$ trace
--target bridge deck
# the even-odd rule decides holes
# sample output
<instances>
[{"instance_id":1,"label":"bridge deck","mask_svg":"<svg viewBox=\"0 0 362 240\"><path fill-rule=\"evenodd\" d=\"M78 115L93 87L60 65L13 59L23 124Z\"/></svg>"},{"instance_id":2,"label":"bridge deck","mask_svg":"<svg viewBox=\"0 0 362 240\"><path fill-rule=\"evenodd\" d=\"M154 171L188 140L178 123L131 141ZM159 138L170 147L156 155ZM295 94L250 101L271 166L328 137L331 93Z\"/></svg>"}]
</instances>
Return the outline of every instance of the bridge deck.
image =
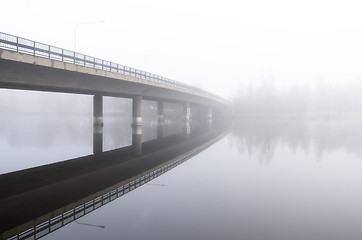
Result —
<instances>
[{"instance_id":1,"label":"bridge deck","mask_svg":"<svg viewBox=\"0 0 362 240\"><path fill-rule=\"evenodd\" d=\"M147 99L162 99L183 102L187 101L194 103L216 106L221 106L230 105L229 102L215 95L198 88L144 71L128 67L93 57L22 38L0 32L0 87L5 88L60 92L86 94L95 94L107 96L124 97L130 97L136 95L140 95Z\"/></svg>"}]
</instances>

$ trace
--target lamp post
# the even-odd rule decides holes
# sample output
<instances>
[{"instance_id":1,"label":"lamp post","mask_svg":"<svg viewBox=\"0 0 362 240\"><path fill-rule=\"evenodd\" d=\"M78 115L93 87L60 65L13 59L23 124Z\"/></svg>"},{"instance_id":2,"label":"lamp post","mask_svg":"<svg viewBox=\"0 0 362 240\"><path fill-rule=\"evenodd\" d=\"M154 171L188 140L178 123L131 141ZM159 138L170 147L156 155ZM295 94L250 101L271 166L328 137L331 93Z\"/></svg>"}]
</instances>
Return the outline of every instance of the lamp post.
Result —
<instances>
[{"instance_id":1,"label":"lamp post","mask_svg":"<svg viewBox=\"0 0 362 240\"><path fill-rule=\"evenodd\" d=\"M74 28L74 52L76 52L76 47L77 31L78 27L83 25L87 25L101 23L105 23L105 20L100 20L102 21L97 21L87 22L77 23Z\"/></svg>"}]
</instances>

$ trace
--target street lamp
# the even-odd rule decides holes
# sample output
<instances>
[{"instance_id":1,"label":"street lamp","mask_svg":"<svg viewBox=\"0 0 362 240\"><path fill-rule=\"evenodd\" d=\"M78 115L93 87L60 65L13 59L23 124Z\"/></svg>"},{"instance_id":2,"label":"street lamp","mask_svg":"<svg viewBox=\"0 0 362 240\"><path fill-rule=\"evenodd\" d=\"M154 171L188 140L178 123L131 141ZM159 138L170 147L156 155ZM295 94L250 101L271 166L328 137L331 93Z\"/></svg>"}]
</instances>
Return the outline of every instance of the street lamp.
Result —
<instances>
[{"instance_id":1,"label":"street lamp","mask_svg":"<svg viewBox=\"0 0 362 240\"><path fill-rule=\"evenodd\" d=\"M87 22L77 23L74 28L74 52L76 52L76 44L77 30L79 26L93 24L101 23L105 23L107 21L103 20L100 20L102 21L97 21Z\"/></svg>"}]
</instances>

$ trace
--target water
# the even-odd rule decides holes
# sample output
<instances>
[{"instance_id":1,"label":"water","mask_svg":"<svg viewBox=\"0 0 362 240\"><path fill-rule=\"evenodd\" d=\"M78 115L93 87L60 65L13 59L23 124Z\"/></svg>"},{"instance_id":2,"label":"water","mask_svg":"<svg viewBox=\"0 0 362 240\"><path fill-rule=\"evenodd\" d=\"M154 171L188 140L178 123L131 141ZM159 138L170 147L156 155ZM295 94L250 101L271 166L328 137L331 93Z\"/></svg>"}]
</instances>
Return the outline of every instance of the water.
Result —
<instances>
[{"instance_id":1,"label":"water","mask_svg":"<svg viewBox=\"0 0 362 240\"><path fill-rule=\"evenodd\" d=\"M105 226L105 228L91 227L75 223L61 229L45 239L98 239L102 238L111 239L362 239L362 205L362 178L360 172L362 165L359 144L362 139L359 130L360 122L342 123L338 121L306 122L244 122L234 127L234 131L203 152L178 167L154 180L154 184L161 184L166 186L146 185L82 218L81 222Z\"/></svg>"},{"instance_id":2,"label":"water","mask_svg":"<svg viewBox=\"0 0 362 240\"><path fill-rule=\"evenodd\" d=\"M44 237L44 239L317 239L362 239L362 176L360 172L362 165L362 121L350 119L339 120L325 119L323 120L246 120L233 123L230 133L205 150L182 164L147 183ZM91 114L76 115L22 114L14 116L14 114L2 115L2 128L0 136L1 174L13 171L92 154L92 138L93 130ZM103 149L108 150L131 145L131 132L129 116L117 115L105 117ZM147 141L157 138L157 129L155 120L151 117L145 120L144 134ZM180 126L176 124L172 128L169 123L170 134L180 132Z\"/></svg>"}]
</instances>

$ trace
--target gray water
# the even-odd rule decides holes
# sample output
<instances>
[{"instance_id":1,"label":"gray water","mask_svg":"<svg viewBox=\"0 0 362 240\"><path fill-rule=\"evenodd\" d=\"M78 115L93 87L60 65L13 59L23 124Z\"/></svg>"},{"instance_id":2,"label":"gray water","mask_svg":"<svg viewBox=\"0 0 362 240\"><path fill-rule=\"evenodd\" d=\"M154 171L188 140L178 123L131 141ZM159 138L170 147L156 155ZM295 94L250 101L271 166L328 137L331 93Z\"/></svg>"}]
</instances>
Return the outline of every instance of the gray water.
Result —
<instances>
[{"instance_id":1,"label":"gray water","mask_svg":"<svg viewBox=\"0 0 362 240\"><path fill-rule=\"evenodd\" d=\"M354 119L335 120L331 119L315 120L260 120L250 119L230 124L231 132L213 145L184 163L146 184L87 215L44 237L44 239L301 239L362 239L362 149L362 122ZM0 132L1 174L86 155L92 154L92 138L93 130L91 114L50 114L42 113L31 114L20 112L2 114ZM123 114L105 116L104 123L103 149L108 150L130 145L131 139L130 117ZM145 119L143 134L146 141L157 137L155 119ZM180 131L180 126L169 121L168 126L170 134Z\"/></svg>"}]
</instances>

